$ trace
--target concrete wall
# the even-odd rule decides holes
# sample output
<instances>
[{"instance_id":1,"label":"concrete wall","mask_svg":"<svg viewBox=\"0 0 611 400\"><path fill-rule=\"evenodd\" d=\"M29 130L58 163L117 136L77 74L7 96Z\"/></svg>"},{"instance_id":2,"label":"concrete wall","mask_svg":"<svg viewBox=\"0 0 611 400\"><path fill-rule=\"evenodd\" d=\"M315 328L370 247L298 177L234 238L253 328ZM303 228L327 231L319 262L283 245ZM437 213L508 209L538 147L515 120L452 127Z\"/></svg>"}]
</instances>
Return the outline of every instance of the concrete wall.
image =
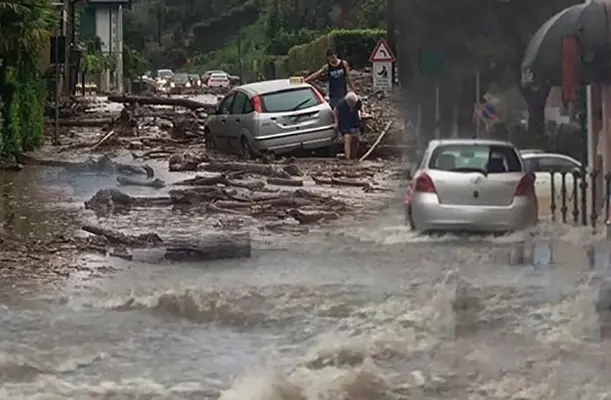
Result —
<instances>
[{"instance_id":1,"label":"concrete wall","mask_svg":"<svg viewBox=\"0 0 611 400\"><path fill-rule=\"evenodd\" d=\"M101 90L105 92L114 91L123 92L123 60L122 56L123 48L123 18L121 6L101 6L96 8L96 35L102 40L102 50L105 54L110 55L115 57L117 61L117 68L112 77L109 71L103 74Z\"/></svg>"}]
</instances>

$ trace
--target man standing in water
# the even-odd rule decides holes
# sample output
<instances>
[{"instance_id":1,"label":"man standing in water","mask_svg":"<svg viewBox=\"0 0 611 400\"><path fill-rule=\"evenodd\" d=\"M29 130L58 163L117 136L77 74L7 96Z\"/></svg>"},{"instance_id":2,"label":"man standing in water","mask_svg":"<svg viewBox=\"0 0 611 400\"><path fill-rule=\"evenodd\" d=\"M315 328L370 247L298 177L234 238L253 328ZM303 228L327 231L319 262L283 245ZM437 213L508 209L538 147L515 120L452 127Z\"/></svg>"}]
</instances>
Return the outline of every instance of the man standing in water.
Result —
<instances>
[{"instance_id":1,"label":"man standing in water","mask_svg":"<svg viewBox=\"0 0 611 400\"><path fill-rule=\"evenodd\" d=\"M305 82L309 83L325 76L325 73L328 81L329 99L330 106L334 109L339 101L348 93L348 89L354 93L354 88L350 73L350 69L347 61L339 59L336 53L330 49L327 52L327 63L320 69L306 78L305 77Z\"/></svg>"},{"instance_id":2,"label":"man standing in water","mask_svg":"<svg viewBox=\"0 0 611 400\"><path fill-rule=\"evenodd\" d=\"M357 95L352 91L347 93L345 97L338 101L334 110L334 125L336 130L342 135L344 143L344 154L346 160L350 160L352 153L352 138L356 140L356 151L358 155L358 142L360 135L361 124L360 115L362 104Z\"/></svg>"}]
</instances>

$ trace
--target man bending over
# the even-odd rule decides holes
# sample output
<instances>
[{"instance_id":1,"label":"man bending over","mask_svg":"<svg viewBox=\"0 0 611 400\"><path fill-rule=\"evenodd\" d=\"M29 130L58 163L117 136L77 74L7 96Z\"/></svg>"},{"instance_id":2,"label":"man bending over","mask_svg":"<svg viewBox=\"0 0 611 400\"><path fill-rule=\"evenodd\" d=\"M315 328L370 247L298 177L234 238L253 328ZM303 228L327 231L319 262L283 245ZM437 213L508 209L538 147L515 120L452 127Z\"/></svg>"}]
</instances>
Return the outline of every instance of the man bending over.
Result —
<instances>
[{"instance_id":1,"label":"man bending over","mask_svg":"<svg viewBox=\"0 0 611 400\"><path fill-rule=\"evenodd\" d=\"M361 122L360 113L362 108L362 104L358 96L353 92L348 92L345 97L339 100L334 110L334 125L337 131L342 135L344 143L344 154L346 159L350 161L352 154L352 145L353 137L356 141L356 153L358 153L358 141L360 136Z\"/></svg>"}]
</instances>

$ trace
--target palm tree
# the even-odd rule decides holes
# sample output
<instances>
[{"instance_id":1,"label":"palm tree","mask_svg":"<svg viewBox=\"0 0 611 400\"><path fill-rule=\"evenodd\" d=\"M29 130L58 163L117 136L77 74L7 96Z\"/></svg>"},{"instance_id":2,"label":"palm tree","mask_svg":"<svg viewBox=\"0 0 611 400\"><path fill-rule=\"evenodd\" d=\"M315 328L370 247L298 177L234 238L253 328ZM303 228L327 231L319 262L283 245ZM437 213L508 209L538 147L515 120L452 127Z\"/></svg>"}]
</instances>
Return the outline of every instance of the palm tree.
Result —
<instances>
[{"instance_id":1,"label":"palm tree","mask_svg":"<svg viewBox=\"0 0 611 400\"><path fill-rule=\"evenodd\" d=\"M49 0L0 0L0 59L5 63L15 63L20 56L38 57L39 52L52 33L56 24L56 17L55 12Z\"/></svg>"}]
</instances>

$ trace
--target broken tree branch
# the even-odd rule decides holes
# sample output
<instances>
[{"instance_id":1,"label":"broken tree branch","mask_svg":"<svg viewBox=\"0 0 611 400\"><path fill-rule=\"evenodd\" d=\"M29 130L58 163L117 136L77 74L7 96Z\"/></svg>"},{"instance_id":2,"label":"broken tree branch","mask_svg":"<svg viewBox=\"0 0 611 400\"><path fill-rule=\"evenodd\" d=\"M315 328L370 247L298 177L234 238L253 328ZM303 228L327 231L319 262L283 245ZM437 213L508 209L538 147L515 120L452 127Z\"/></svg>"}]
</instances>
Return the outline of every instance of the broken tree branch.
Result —
<instances>
[{"instance_id":1,"label":"broken tree branch","mask_svg":"<svg viewBox=\"0 0 611 400\"><path fill-rule=\"evenodd\" d=\"M374 151L381 142L388 132L389 132L392 125L392 122L388 122L383 130L377 138L373 144L365 154L359 158L359 162L364 160Z\"/></svg>"}]
</instances>

